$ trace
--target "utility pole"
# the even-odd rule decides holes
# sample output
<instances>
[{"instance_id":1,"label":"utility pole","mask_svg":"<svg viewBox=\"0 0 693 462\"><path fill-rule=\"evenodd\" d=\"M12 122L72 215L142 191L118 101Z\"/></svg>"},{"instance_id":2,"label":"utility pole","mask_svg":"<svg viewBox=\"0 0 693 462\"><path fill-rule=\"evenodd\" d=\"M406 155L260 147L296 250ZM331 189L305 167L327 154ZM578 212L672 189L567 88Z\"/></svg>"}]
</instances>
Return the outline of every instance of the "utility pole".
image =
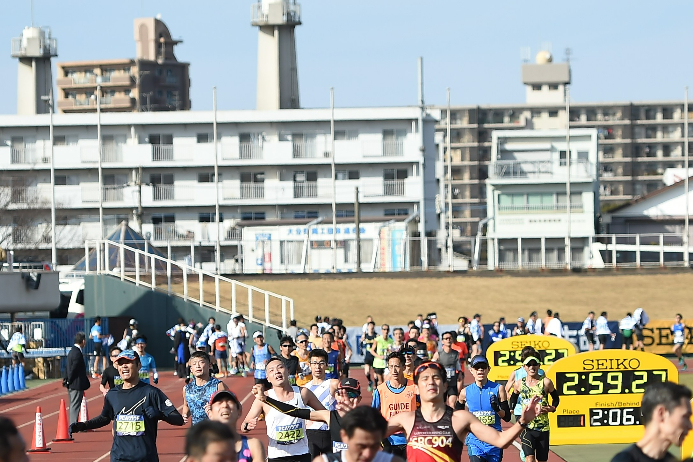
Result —
<instances>
[{"instance_id":1,"label":"utility pole","mask_svg":"<svg viewBox=\"0 0 693 462\"><path fill-rule=\"evenodd\" d=\"M55 173L54 150L54 136L53 113L53 93L51 88L48 96L42 96L41 99L47 102L49 109L49 133L51 168L50 172L51 182L51 262L53 270L55 270L57 263L56 225L56 210L55 187ZM32 26L33 24L33 0L32 2Z\"/></svg>"},{"instance_id":2,"label":"utility pole","mask_svg":"<svg viewBox=\"0 0 693 462\"><path fill-rule=\"evenodd\" d=\"M97 89L97 94L96 98L97 106L97 128L98 150L98 170L99 192L99 209L100 239L102 242L104 238L104 227L103 204L103 197L104 193L103 186L102 155L101 117L101 77L96 77Z\"/></svg>"},{"instance_id":3,"label":"utility pole","mask_svg":"<svg viewBox=\"0 0 693 462\"><path fill-rule=\"evenodd\" d=\"M332 272L336 274L337 268L337 259L336 236L336 175L335 152L335 131L334 108L334 89L330 87L330 106L331 114L330 118L331 136L331 162L332 184L332 240L331 244L332 248Z\"/></svg>"},{"instance_id":4,"label":"utility pole","mask_svg":"<svg viewBox=\"0 0 693 462\"><path fill-rule=\"evenodd\" d=\"M688 103L688 87L685 87L684 112L684 142L685 164L685 177L684 181L685 197L684 232L683 240L684 248L684 262L687 267L690 265L689 250L689 168L689 135L688 130L689 126Z\"/></svg>"},{"instance_id":5,"label":"utility pole","mask_svg":"<svg viewBox=\"0 0 693 462\"><path fill-rule=\"evenodd\" d=\"M215 195L215 214L216 232L217 236L216 241L215 257L216 271L218 275L220 272L220 243L221 239L219 195L218 148L217 117L217 96L216 85L213 89L213 132L214 154L214 173Z\"/></svg>"},{"instance_id":6,"label":"utility pole","mask_svg":"<svg viewBox=\"0 0 693 462\"><path fill-rule=\"evenodd\" d=\"M570 96L568 84L565 85L566 105L566 165L567 169L566 192L567 222L567 233L565 241L565 248L566 268L570 271L572 258L571 251L571 169L570 136L570 118L569 114L570 106Z\"/></svg>"},{"instance_id":7,"label":"utility pole","mask_svg":"<svg viewBox=\"0 0 693 462\"><path fill-rule=\"evenodd\" d=\"M360 241L360 211L359 194L359 190L358 185L355 189L355 196L354 209L356 240L356 270L359 274L361 271L361 264Z\"/></svg>"},{"instance_id":8,"label":"utility pole","mask_svg":"<svg viewBox=\"0 0 693 462\"><path fill-rule=\"evenodd\" d=\"M137 180L136 185L138 189L138 204L136 216L136 221L138 228L138 232L142 232L143 213L142 200L142 183L143 169L141 165L138 168Z\"/></svg>"},{"instance_id":9,"label":"utility pole","mask_svg":"<svg viewBox=\"0 0 693 462\"><path fill-rule=\"evenodd\" d=\"M451 118L450 99L450 89L447 87L447 129L446 140L447 162L447 177L448 175L447 199L448 205L447 209L448 223L448 258L449 270L450 272L454 271L453 242L452 230L453 228L452 205L452 176L451 153Z\"/></svg>"}]
</instances>

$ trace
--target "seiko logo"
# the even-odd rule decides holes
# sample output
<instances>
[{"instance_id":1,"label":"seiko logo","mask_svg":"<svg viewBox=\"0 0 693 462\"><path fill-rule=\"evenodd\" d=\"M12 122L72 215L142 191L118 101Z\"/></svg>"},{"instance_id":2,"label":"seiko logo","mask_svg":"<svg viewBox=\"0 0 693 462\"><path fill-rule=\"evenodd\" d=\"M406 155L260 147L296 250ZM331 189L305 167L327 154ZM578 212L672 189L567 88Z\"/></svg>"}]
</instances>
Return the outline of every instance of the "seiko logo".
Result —
<instances>
[{"instance_id":1,"label":"seiko logo","mask_svg":"<svg viewBox=\"0 0 693 462\"><path fill-rule=\"evenodd\" d=\"M587 371L598 370L637 370L640 366L640 361L634 358L626 359L628 358L619 359L611 358L609 359L587 359L583 360L583 370Z\"/></svg>"},{"instance_id":2,"label":"seiko logo","mask_svg":"<svg viewBox=\"0 0 693 462\"><path fill-rule=\"evenodd\" d=\"M510 342L512 346L511 348L515 350L520 350L526 346L530 346L538 350L547 350L550 346L550 342L547 340L542 340L528 339L526 340L518 340Z\"/></svg>"}]
</instances>

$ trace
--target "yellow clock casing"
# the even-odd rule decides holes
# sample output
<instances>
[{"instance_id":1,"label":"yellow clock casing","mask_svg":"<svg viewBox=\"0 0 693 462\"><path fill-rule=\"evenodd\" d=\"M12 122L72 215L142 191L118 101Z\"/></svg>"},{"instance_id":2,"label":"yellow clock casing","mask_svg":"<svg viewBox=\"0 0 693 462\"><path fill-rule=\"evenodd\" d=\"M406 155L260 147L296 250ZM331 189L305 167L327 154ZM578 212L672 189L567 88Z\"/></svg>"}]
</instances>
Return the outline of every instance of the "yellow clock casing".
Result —
<instances>
[{"instance_id":1,"label":"yellow clock casing","mask_svg":"<svg viewBox=\"0 0 693 462\"><path fill-rule=\"evenodd\" d=\"M523 335L509 338L490 344L486 352L486 357L491 368L488 378L493 381L507 381L511 373L522 366L521 361L521 350L526 346L532 346L537 350L541 357L544 370L558 360L576 354L575 346L570 342L564 339L553 336L533 335Z\"/></svg>"}]
</instances>

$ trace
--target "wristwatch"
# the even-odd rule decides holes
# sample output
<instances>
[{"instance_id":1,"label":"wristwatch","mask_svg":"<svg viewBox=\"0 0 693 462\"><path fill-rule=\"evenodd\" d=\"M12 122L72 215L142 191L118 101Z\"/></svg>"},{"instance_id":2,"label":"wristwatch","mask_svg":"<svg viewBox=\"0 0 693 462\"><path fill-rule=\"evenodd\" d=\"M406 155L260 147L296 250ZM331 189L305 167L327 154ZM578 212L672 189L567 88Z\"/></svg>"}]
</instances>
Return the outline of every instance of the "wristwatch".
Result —
<instances>
[{"instance_id":1,"label":"wristwatch","mask_svg":"<svg viewBox=\"0 0 693 462\"><path fill-rule=\"evenodd\" d=\"M246 422L244 422L242 426L242 430L246 432L250 431L248 429L248 423Z\"/></svg>"},{"instance_id":2,"label":"wristwatch","mask_svg":"<svg viewBox=\"0 0 693 462\"><path fill-rule=\"evenodd\" d=\"M523 423L518 421L518 422L521 426L523 428L527 429L529 424L530 423Z\"/></svg>"}]
</instances>

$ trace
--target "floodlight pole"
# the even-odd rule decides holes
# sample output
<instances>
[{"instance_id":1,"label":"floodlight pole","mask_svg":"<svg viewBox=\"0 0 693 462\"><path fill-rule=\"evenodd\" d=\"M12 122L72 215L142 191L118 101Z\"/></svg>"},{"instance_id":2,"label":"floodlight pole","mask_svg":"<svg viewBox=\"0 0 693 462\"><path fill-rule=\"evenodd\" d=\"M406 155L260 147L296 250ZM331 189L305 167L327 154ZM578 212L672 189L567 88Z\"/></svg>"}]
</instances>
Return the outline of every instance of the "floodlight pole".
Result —
<instances>
[{"instance_id":1,"label":"floodlight pole","mask_svg":"<svg viewBox=\"0 0 693 462\"><path fill-rule=\"evenodd\" d=\"M685 198L684 229L683 243L684 245L684 262L687 267L690 265L689 250L689 137L688 130L689 126L688 103L688 87L685 87L684 112L684 142L685 176L684 180Z\"/></svg>"}]
</instances>

